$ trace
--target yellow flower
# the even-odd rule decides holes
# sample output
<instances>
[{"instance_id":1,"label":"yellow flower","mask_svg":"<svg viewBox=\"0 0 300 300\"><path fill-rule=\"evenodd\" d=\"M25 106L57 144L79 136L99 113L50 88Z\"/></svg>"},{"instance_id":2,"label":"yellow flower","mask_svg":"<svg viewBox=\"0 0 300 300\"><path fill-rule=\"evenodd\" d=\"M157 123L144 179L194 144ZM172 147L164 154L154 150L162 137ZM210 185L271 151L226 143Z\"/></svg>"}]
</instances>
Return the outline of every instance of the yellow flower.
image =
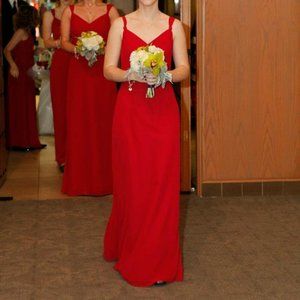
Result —
<instances>
[{"instance_id":1,"label":"yellow flower","mask_svg":"<svg viewBox=\"0 0 300 300\"><path fill-rule=\"evenodd\" d=\"M156 52L158 53L149 54L148 58L145 60L144 65L147 68L151 68L152 70L153 75L157 76L160 74L161 68L165 66L164 57L163 52Z\"/></svg>"}]
</instances>

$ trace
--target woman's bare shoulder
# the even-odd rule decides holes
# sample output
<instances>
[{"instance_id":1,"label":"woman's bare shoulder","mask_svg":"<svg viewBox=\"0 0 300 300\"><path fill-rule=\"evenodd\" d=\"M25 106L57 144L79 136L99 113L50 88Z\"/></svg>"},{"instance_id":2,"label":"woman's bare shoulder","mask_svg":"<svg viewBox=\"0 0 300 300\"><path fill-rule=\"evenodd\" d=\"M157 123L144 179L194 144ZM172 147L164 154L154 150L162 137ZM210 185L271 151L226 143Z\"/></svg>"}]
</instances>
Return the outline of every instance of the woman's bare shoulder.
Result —
<instances>
[{"instance_id":1,"label":"woman's bare shoulder","mask_svg":"<svg viewBox=\"0 0 300 300\"><path fill-rule=\"evenodd\" d=\"M172 31L175 32L182 31L183 29L183 25L181 21L179 19L175 18L174 17L174 21L172 25Z\"/></svg>"},{"instance_id":2,"label":"woman's bare shoulder","mask_svg":"<svg viewBox=\"0 0 300 300\"><path fill-rule=\"evenodd\" d=\"M170 16L162 12L160 12L160 16L161 20L167 20L171 17Z\"/></svg>"},{"instance_id":3,"label":"woman's bare shoulder","mask_svg":"<svg viewBox=\"0 0 300 300\"><path fill-rule=\"evenodd\" d=\"M130 13L125 15L124 17L128 20L133 20L137 18L136 15L136 11L134 11Z\"/></svg>"},{"instance_id":4,"label":"woman's bare shoulder","mask_svg":"<svg viewBox=\"0 0 300 300\"><path fill-rule=\"evenodd\" d=\"M110 32L114 34L115 35L117 35L122 36L123 32L124 25L124 21L123 21L122 17L119 17L115 19L112 23L110 30Z\"/></svg>"}]
</instances>

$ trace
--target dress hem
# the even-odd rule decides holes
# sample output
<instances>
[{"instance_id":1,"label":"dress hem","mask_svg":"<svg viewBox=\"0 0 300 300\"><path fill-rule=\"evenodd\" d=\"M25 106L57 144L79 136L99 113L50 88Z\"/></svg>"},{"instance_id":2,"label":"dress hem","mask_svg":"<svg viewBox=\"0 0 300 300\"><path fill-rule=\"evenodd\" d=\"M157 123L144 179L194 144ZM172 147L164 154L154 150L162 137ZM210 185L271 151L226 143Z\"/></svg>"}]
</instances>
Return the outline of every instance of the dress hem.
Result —
<instances>
[{"instance_id":1,"label":"dress hem","mask_svg":"<svg viewBox=\"0 0 300 300\"><path fill-rule=\"evenodd\" d=\"M127 282L131 285L137 287L149 287L154 286L155 283L159 281L163 281L167 283L179 282L183 281L183 276L179 276L177 275L176 274L175 279L167 279L160 277L152 280L146 281L138 281L130 280L115 264L114 268L115 270L119 272L119 273L124 279Z\"/></svg>"},{"instance_id":2,"label":"dress hem","mask_svg":"<svg viewBox=\"0 0 300 300\"><path fill-rule=\"evenodd\" d=\"M96 193L90 192L69 192L64 189L63 189L60 191L64 194L65 194L69 196L88 196L93 197L104 196L111 195L112 193L112 191L94 192Z\"/></svg>"}]
</instances>

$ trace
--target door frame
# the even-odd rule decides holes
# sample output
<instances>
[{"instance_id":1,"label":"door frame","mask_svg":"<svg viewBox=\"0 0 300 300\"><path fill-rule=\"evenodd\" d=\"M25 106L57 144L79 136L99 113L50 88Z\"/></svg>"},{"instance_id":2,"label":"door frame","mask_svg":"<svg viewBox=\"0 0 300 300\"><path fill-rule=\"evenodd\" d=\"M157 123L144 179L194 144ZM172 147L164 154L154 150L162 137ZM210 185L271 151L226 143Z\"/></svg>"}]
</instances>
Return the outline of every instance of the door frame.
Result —
<instances>
[{"instance_id":1,"label":"door frame","mask_svg":"<svg viewBox=\"0 0 300 300\"><path fill-rule=\"evenodd\" d=\"M197 41L196 48L197 73L196 92L196 175L197 195L201 197L203 194L202 184L203 172L203 167L202 163L203 159L203 131L204 121L203 108L205 88L204 81L205 44L205 35L204 31L205 15L204 16L205 8L205 0L196 0L196 37Z\"/></svg>"},{"instance_id":2,"label":"door frame","mask_svg":"<svg viewBox=\"0 0 300 300\"><path fill-rule=\"evenodd\" d=\"M190 192L191 190L192 171L191 160L191 74L189 77L181 83L180 96L181 118L181 143L181 191L186 192ZM188 51L190 52L191 46L191 0L180 0L180 17L183 24L186 36L187 44Z\"/></svg>"}]
</instances>

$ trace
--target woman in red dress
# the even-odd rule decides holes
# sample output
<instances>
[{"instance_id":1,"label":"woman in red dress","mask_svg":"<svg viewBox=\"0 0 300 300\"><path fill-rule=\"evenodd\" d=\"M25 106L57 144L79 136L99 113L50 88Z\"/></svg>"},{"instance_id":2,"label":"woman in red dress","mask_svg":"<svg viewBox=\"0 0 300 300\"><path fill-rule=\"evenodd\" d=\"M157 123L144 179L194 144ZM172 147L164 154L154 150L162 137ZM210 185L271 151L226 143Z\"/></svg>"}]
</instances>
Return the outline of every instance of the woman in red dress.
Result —
<instances>
[{"instance_id":1,"label":"woman in red dress","mask_svg":"<svg viewBox=\"0 0 300 300\"><path fill-rule=\"evenodd\" d=\"M106 41L112 21L118 17L118 12L112 5L93 0L84 0L77 4L65 9L62 18L62 47L67 51L74 54L71 58L69 63L67 91L67 133L66 162L63 180L62 191L69 195L99 195L110 194L112 190L111 142L112 119L116 97L116 84L107 80L103 77L103 68L104 56L98 56L97 62L90 68L86 59L80 56L75 57L75 46L77 39L83 32L90 31L94 31L101 35Z\"/></svg>"},{"instance_id":2,"label":"woman in red dress","mask_svg":"<svg viewBox=\"0 0 300 300\"><path fill-rule=\"evenodd\" d=\"M189 69L185 36L181 23L159 11L158 6L158 0L139 0L139 10L115 21L110 31L105 59L104 74L108 79L122 83L118 96L115 111L113 127L113 191L114 199L112 211L107 227L104 240L104 258L109 261L117 261L114 268L119 271L126 281L135 286L149 286L154 284L158 285L183 279L183 271L179 239L179 212L180 156L179 152L180 142L179 110L172 86L169 82L164 89L160 87L156 88L155 97L151 99L146 98L147 83L151 85L158 80L152 75L148 75L145 79L134 73L130 73L129 78L126 71L130 66L129 58L131 53L139 47L151 44L164 50L167 65L171 66L172 56L175 64L175 69L167 72L172 76L174 82L178 82L188 77ZM121 68L117 67L121 56Z\"/></svg>"},{"instance_id":3,"label":"woman in red dress","mask_svg":"<svg viewBox=\"0 0 300 300\"><path fill-rule=\"evenodd\" d=\"M44 13L43 18L43 36L45 47L55 49L52 59L52 62L50 72L50 82L51 96L53 111L55 142L55 154L57 163L61 171L63 171L65 162L65 153L66 131L66 104L67 88L68 62L71 54L61 49L60 33L61 17L64 10L72 1L62 1L58 0L56 8Z\"/></svg>"},{"instance_id":4,"label":"woman in red dress","mask_svg":"<svg viewBox=\"0 0 300 300\"><path fill-rule=\"evenodd\" d=\"M37 24L37 11L32 7L28 5L21 5L15 17L15 27L16 31L4 51L5 56L10 66L8 82L8 126L7 145L9 149L16 150L22 150L27 151L46 147L40 143L38 134L36 118L35 84L33 80L27 73L34 64L34 38L32 32Z\"/></svg>"}]
</instances>

